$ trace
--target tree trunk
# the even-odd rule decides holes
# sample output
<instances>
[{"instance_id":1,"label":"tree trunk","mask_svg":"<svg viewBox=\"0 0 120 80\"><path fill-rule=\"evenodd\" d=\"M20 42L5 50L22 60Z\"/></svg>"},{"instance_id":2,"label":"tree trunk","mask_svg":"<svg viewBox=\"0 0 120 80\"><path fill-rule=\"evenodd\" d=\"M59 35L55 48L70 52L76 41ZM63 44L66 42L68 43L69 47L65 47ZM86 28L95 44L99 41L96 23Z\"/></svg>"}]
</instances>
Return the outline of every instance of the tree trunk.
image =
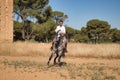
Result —
<instances>
[{"instance_id":1,"label":"tree trunk","mask_svg":"<svg viewBox=\"0 0 120 80\"><path fill-rule=\"evenodd\" d=\"M23 24L22 31L22 37L24 41L26 39L25 34L25 20L23 20Z\"/></svg>"}]
</instances>

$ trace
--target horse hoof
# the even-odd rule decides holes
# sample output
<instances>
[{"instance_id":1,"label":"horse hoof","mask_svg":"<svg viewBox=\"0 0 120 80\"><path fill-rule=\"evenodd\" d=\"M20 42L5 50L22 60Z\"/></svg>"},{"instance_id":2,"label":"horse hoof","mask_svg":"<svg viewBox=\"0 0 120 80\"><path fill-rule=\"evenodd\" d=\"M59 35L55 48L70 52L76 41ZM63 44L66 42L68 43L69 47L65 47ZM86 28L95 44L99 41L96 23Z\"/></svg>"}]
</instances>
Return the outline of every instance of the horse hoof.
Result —
<instances>
[{"instance_id":1,"label":"horse hoof","mask_svg":"<svg viewBox=\"0 0 120 80\"><path fill-rule=\"evenodd\" d=\"M48 67L49 66L49 62L47 62Z\"/></svg>"},{"instance_id":2,"label":"horse hoof","mask_svg":"<svg viewBox=\"0 0 120 80\"><path fill-rule=\"evenodd\" d=\"M58 66L61 67L61 63L58 63Z\"/></svg>"},{"instance_id":3,"label":"horse hoof","mask_svg":"<svg viewBox=\"0 0 120 80\"><path fill-rule=\"evenodd\" d=\"M54 66L55 65L58 63L54 62Z\"/></svg>"}]
</instances>

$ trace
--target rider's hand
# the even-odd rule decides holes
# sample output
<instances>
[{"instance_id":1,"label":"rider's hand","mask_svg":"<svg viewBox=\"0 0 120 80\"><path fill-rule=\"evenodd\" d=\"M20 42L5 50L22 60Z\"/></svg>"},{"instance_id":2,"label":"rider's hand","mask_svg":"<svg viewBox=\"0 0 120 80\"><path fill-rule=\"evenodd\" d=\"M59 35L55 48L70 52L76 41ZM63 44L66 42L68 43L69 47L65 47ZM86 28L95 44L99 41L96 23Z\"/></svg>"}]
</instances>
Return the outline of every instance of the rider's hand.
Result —
<instances>
[{"instance_id":1,"label":"rider's hand","mask_svg":"<svg viewBox=\"0 0 120 80\"><path fill-rule=\"evenodd\" d=\"M63 33L61 35L63 38L65 34Z\"/></svg>"},{"instance_id":2,"label":"rider's hand","mask_svg":"<svg viewBox=\"0 0 120 80\"><path fill-rule=\"evenodd\" d=\"M62 30L58 30L57 33L60 31Z\"/></svg>"}]
</instances>

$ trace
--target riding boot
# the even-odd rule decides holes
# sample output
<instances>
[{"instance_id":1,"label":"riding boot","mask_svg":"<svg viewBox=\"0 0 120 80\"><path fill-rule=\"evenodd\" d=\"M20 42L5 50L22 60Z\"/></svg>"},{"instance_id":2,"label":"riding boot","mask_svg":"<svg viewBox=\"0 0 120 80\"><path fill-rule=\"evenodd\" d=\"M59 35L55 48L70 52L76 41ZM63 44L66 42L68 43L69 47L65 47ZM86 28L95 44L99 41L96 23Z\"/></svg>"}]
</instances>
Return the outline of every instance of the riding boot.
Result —
<instances>
[{"instance_id":1,"label":"riding boot","mask_svg":"<svg viewBox=\"0 0 120 80\"><path fill-rule=\"evenodd\" d=\"M67 53L68 52L67 47L67 42L65 45L65 52Z\"/></svg>"}]
</instances>

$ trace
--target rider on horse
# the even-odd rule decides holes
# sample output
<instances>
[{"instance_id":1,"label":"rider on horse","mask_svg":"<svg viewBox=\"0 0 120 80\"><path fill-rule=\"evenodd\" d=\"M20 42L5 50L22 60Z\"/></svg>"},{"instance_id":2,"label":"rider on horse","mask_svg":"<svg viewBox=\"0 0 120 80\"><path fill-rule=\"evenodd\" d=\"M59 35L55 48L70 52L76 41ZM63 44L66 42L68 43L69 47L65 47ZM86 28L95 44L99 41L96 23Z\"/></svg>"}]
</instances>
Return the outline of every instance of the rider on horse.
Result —
<instances>
[{"instance_id":1,"label":"rider on horse","mask_svg":"<svg viewBox=\"0 0 120 80\"><path fill-rule=\"evenodd\" d=\"M59 42L61 36L63 40L63 43L62 43L64 47L65 52L67 52L67 40L65 36L66 32L66 30L64 26L63 25L63 21L61 20L60 19L59 26L57 26L57 28L55 30L56 34L58 35L54 37L56 38L53 39L51 50L53 47L53 43L55 42Z\"/></svg>"},{"instance_id":2,"label":"rider on horse","mask_svg":"<svg viewBox=\"0 0 120 80\"><path fill-rule=\"evenodd\" d=\"M47 63L48 66L54 54L56 54L56 57L54 59L54 64L56 64L56 60L58 57L58 64L60 65L61 60L60 62L62 55L64 58L65 54L63 53L67 52L67 40L65 36L66 32L65 27L63 25L63 21L61 21L59 22L59 26L57 26L56 30L55 28L56 35L52 43L51 52L51 54Z\"/></svg>"}]
</instances>

